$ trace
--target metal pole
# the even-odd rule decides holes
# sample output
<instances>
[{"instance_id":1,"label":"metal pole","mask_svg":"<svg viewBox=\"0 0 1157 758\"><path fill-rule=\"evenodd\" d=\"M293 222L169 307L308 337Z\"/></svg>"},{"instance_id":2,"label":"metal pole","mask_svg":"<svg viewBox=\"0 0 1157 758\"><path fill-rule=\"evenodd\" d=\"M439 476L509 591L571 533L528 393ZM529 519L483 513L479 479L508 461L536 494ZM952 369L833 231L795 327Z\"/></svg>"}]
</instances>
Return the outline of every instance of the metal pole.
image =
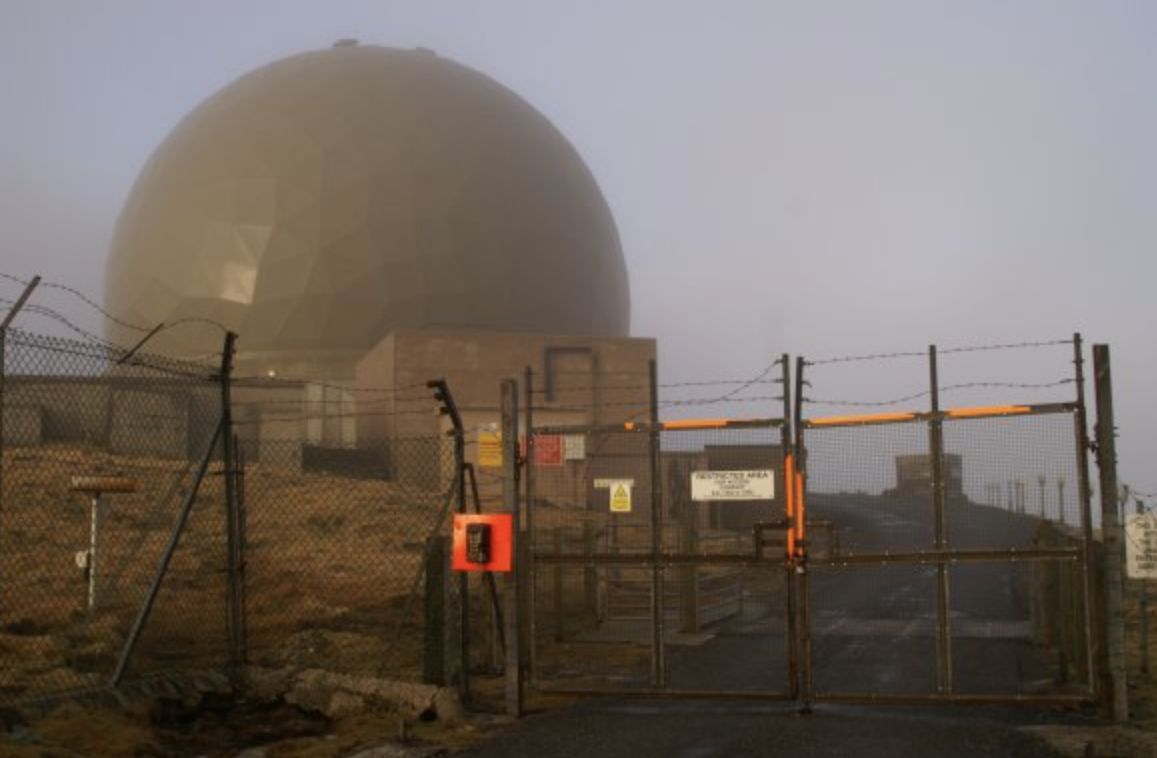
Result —
<instances>
[{"instance_id":1,"label":"metal pole","mask_svg":"<svg viewBox=\"0 0 1157 758\"><path fill-rule=\"evenodd\" d=\"M196 499L198 492L223 430L223 420L217 426L186 495L176 523L171 534L142 606L133 624L109 684L110 688L118 686L122 680L132 654L148 619L166 573Z\"/></svg>"},{"instance_id":2,"label":"metal pole","mask_svg":"<svg viewBox=\"0 0 1157 758\"><path fill-rule=\"evenodd\" d=\"M535 525L536 495L535 484L535 437L533 431L534 390L532 368L528 365L525 370L525 417L526 451L525 486L526 492L525 555L526 563L524 576L526 584L526 612L528 619L528 638L525 642L527 655L527 666L526 677L533 683L535 679L537 652L537 624L536 597L538 592L535 542L536 538Z\"/></svg>"},{"instance_id":3,"label":"metal pole","mask_svg":"<svg viewBox=\"0 0 1157 758\"><path fill-rule=\"evenodd\" d=\"M1074 416L1074 423L1076 439L1076 468L1077 472L1076 499L1079 515L1078 523L1082 531L1082 568L1083 618L1085 637L1085 666L1088 690L1091 695L1096 694L1095 657L1094 650L1101 644L1095 639L1093 613L1093 583L1092 568L1095 554L1091 518L1091 498L1088 455L1090 448L1088 433L1082 337L1078 332L1073 334L1074 357L1074 373L1077 409Z\"/></svg>"},{"instance_id":4,"label":"metal pole","mask_svg":"<svg viewBox=\"0 0 1157 758\"><path fill-rule=\"evenodd\" d=\"M87 603L88 612L91 613L95 610L96 588L97 549L98 542L99 514L101 501L99 492L93 492L90 497L90 544L87 565L88 572Z\"/></svg>"},{"instance_id":5,"label":"metal pole","mask_svg":"<svg viewBox=\"0 0 1157 758\"><path fill-rule=\"evenodd\" d=\"M460 694L464 703L469 705L472 697L470 664L471 660L471 640L470 587L469 572L458 572L459 614L459 635L460 672L459 676ZM454 461L454 469L456 473L456 494L458 502L458 513L463 514L467 513L465 445L465 431L448 386L444 384L447 405L455 409L450 414L453 427Z\"/></svg>"},{"instance_id":6,"label":"metal pole","mask_svg":"<svg viewBox=\"0 0 1157 758\"><path fill-rule=\"evenodd\" d=\"M804 543L797 558L795 568L799 591L799 636L801 669L802 711L810 714L813 695L810 608L810 587L809 583L807 537L805 528L803 535ZM798 519L806 519L806 514L799 514L805 497L808 454L804 438L804 426L802 418L805 362L803 356L797 356L796 363L793 423L795 438L796 469L804 486L795 489L795 504Z\"/></svg>"},{"instance_id":7,"label":"metal pole","mask_svg":"<svg viewBox=\"0 0 1157 758\"><path fill-rule=\"evenodd\" d=\"M1116 466L1115 438L1116 434L1113 409L1109 345L1095 344L1093 350L1097 420L1096 429L1098 461L1100 476L1102 528L1105 554L1104 574L1105 578L1104 602L1109 680L1113 719L1121 723L1128 719L1123 602L1123 535L1119 515L1118 486Z\"/></svg>"},{"instance_id":8,"label":"metal pole","mask_svg":"<svg viewBox=\"0 0 1157 758\"><path fill-rule=\"evenodd\" d=\"M947 550L946 500L943 476L943 422L940 416L937 350L935 345L929 345L930 394L932 414L929 421L929 438L934 516L934 537L936 550ZM949 695L953 690L953 674L949 606L949 582L948 565L941 559L937 561L938 681L938 692Z\"/></svg>"},{"instance_id":9,"label":"metal pole","mask_svg":"<svg viewBox=\"0 0 1157 758\"><path fill-rule=\"evenodd\" d=\"M1046 498L1045 491L1047 480L1046 475L1042 474L1038 476L1038 480L1040 496L1040 512L1039 516L1041 520L1044 520L1046 516L1045 503Z\"/></svg>"},{"instance_id":10,"label":"metal pole","mask_svg":"<svg viewBox=\"0 0 1157 758\"><path fill-rule=\"evenodd\" d=\"M5 407L7 403L6 387L7 383L7 336L9 327L29 299L41 280L40 276L36 276L30 281L0 324L0 514L3 513L5 491L3 477L5 466L4 460L5 436ZM0 521L0 549L3 549L3 540L2 521ZM4 608L0 607L1 614Z\"/></svg>"},{"instance_id":11,"label":"metal pole","mask_svg":"<svg viewBox=\"0 0 1157 758\"><path fill-rule=\"evenodd\" d=\"M0 333L5 332L25 305L34 291L41 281L41 277L38 275L32 278L26 285L21 294L0 324Z\"/></svg>"},{"instance_id":12,"label":"metal pole","mask_svg":"<svg viewBox=\"0 0 1157 758\"><path fill-rule=\"evenodd\" d=\"M1063 525L1066 523L1064 507L1064 486L1065 484L1063 476L1058 476L1057 480L1058 496L1058 521Z\"/></svg>"},{"instance_id":13,"label":"metal pole","mask_svg":"<svg viewBox=\"0 0 1157 758\"><path fill-rule=\"evenodd\" d=\"M652 359L649 363L650 410L649 446L650 450L651 522L652 585L651 590L652 634L652 658L651 675L652 685L656 688L664 688L666 674L664 640L664 572L662 558L664 523L662 507L660 448L661 437L658 406L657 365Z\"/></svg>"},{"instance_id":14,"label":"metal pole","mask_svg":"<svg viewBox=\"0 0 1157 758\"><path fill-rule=\"evenodd\" d=\"M1140 636L1141 658L1141 673L1148 679L1150 670L1148 589L1149 580L1142 578L1141 582L1140 595ZM1144 503L1139 499L1135 499L1136 514L1141 515L1145 513Z\"/></svg>"},{"instance_id":15,"label":"metal pole","mask_svg":"<svg viewBox=\"0 0 1157 758\"><path fill-rule=\"evenodd\" d=\"M244 664L245 656L241 596L240 520L236 492L236 454L231 411L231 379L235 349L236 334L228 331L225 336L220 374L221 390L221 418L226 509L227 543L227 574L228 578L226 618L230 644L230 659L235 673Z\"/></svg>"},{"instance_id":16,"label":"metal pole","mask_svg":"<svg viewBox=\"0 0 1157 758\"><path fill-rule=\"evenodd\" d=\"M514 717L522 716L523 709L523 678L520 631L519 582L520 564L522 556L521 547L518 460L519 444L518 433L518 392L517 381L504 379L501 384L501 410L503 442L503 496L512 518L513 549L516 563L513 571L506 575L504 620L505 660L505 697L507 714Z\"/></svg>"},{"instance_id":17,"label":"metal pole","mask_svg":"<svg viewBox=\"0 0 1157 758\"><path fill-rule=\"evenodd\" d=\"M785 614L788 661L788 678L789 692L793 698L798 697L799 689L797 607L796 587L793 555L784 555L784 569L786 604ZM791 485L786 478L791 475L787 463L790 459L794 470L794 455L792 413L792 404L790 358L786 352L781 357L781 379L783 390L783 422L781 428L782 461L781 466L783 473L780 490L785 501L785 521L789 530L795 528L790 520L794 515L786 511L786 497Z\"/></svg>"}]
</instances>

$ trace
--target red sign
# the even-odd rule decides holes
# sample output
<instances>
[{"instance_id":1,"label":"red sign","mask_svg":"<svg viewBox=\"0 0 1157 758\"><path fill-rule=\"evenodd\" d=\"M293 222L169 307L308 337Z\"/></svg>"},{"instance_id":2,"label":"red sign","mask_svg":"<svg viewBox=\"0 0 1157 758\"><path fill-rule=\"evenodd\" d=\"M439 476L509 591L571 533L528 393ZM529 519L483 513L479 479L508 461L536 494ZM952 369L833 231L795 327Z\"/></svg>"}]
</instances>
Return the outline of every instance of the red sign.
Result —
<instances>
[{"instance_id":1,"label":"red sign","mask_svg":"<svg viewBox=\"0 0 1157 758\"><path fill-rule=\"evenodd\" d=\"M559 435L534 435L534 466L562 466L564 461L564 447L563 437ZM521 454L526 457L526 440L524 436L520 440Z\"/></svg>"},{"instance_id":2,"label":"red sign","mask_svg":"<svg viewBox=\"0 0 1157 758\"><path fill-rule=\"evenodd\" d=\"M453 524L451 561L452 569L456 571L493 572L511 572L513 564L513 523L511 514L455 514ZM487 549L489 560L484 563L471 562L468 557L467 536L468 528L472 525L487 525L489 529Z\"/></svg>"},{"instance_id":3,"label":"red sign","mask_svg":"<svg viewBox=\"0 0 1157 758\"><path fill-rule=\"evenodd\" d=\"M534 443L534 465L551 466L563 466L563 444L562 437L558 435L535 436Z\"/></svg>"}]
</instances>

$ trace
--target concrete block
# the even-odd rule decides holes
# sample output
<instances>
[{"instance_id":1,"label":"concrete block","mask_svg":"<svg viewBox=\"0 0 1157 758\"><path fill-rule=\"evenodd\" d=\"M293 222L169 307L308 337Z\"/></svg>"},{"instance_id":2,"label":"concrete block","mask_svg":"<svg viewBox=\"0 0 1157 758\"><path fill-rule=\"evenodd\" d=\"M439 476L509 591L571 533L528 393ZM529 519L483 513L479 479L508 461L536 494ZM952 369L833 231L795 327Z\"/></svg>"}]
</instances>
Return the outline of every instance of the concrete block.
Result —
<instances>
[{"instance_id":1,"label":"concrete block","mask_svg":"<svg viewBox=\"0 0 1157 758\"><path fill-rule=\"evenodd\" d=\"M181 459L186 457L189 433L188 408L187 398L181 394L135 390L114 390L112 398L112 410L109 443L110 451L119 454Z\"/></svg>"}]
</instances>

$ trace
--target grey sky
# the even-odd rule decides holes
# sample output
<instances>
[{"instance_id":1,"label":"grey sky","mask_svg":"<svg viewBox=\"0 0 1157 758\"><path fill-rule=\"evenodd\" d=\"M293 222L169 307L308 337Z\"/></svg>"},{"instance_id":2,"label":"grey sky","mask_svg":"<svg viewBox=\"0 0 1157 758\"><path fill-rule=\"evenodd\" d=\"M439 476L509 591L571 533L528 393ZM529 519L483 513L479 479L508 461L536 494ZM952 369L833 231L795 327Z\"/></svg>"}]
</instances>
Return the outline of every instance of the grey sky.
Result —
<instances>
[{"instance_id":1,"label":"grey sky","mask_svg":"<svg viewBox=\"0 0 1157 758\"><path fill-rule=\"evenodd\" d=\"M1157 233L1157 4L1150 2L729 2L211 2L0 0L0 270L21 275L40 273L99 296L107 243L119 208L146 156L195 104L242 73L280 57L350 37L388 46L427 47L497 78L539 108L571 139L593 170L616 216L631 274L634 334L659 337L664 381L751 376L781 351L818 356L1066 337L1075 330L1113 345L1124 479L1157 492L1157 399L1152 388L1157 358L1151 333ZM922 390L926 374L920 363L815 371L815 397L881 400ZM1016 358L994 353L944 379L1041 382L1066 377L1068 355L1053 348Z\"/></svg>"}]
</instances>

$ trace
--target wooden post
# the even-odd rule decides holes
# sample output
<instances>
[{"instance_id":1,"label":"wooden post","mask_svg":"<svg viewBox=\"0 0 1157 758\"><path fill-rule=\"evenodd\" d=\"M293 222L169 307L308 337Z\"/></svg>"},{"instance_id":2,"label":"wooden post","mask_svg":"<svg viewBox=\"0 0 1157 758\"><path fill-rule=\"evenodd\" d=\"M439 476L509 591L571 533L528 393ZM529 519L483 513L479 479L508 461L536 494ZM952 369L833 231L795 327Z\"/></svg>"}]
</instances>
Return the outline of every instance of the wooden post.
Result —
<instances>
[{"instance_id":1,"label":"wooden post","mask_svg":"<svg viewBox=\"0 0 1157 758\"><path fill-rule=\"evenodd\" d=\"M1112 718L1121 723L1128 719L1123 601L1123 557L1124 537L1119 517L1118 486L1116 466L1115 431L1111 383L1111 369L1109 345L1099 344L1093 347L1095 393L1097 417L1096 432L1098 465L1100 478L1102 527L1105 553L1104 560L1104 584L1102 618L1107 657L1107 694L1110 698Z\"/></svg>"},{"instance_id":2,"label":"wooden post","mask_svg":"<svg viewBox=\"0 0 1157 758\"><path fill-rule=\"evenodd\" d=\"M424 636L423 679L425 683L442 686L447 683L447 660L448 656L446 628L447 624L446 604L449 582L447 567L447 556L444 537L434 536L427 540L424 553L425 571Z\"/></svg>"}]
</instances>

